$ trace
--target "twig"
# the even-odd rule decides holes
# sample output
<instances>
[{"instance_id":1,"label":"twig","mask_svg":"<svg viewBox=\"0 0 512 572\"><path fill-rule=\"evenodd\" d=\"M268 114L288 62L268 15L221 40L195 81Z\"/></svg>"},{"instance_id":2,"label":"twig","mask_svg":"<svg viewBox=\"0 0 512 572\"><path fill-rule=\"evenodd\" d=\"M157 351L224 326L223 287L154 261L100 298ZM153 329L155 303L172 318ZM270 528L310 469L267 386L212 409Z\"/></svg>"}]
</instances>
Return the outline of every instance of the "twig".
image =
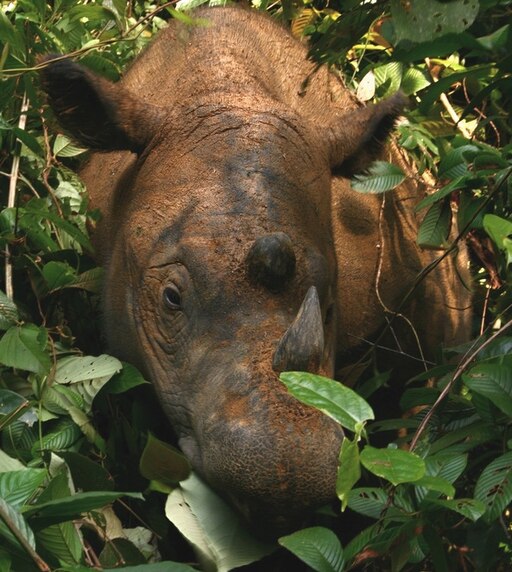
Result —
<instances>
[{"instance_id":1,"label":"twig","mask_svg":"<svg viewBox=\"0 0 512 572\"><path fill-rule=\"evenodd\" d=\"M460 123L460 118L448 99L445 93L440 94L440 100L443 105L450 116L450 117L454 122L457 129L468 139L472 139L472 132ZM437 83L438 79L432 72L431 67L431 63L429 58L425 58L425 62L429 71L433 81Z\"/></svg>"},{"instance_id":2,"label":"twig","mask_svg":"<svg viewBox=\"0 0 512 572\"><path fill-rule=\"evenodd\" d=\"M8 200L7 207L12 208L15 206L16 190L19 172L20 153L15 153L13 159L10 176ZM14 294L13 290L12 269L12 262L11 262L9 245L7 245L5 251L6 258L5 267L5 287L7 297L12 300ZM19 130L24 130L26 125L27 113L29 106L29 100L25 91L23 97L18 125Z\"/></svg>"},{"instance_id":3,"label":"twig","mask_svg":"<svg viewBox=\"0 0 512 572\"><path fill-rule=\"evenodd\" d=\"M411 452L414 449L420 437L431 418L435 410L444 399L458 379L479 353L507 329L512 326L512 319L496 332L481 345L471 352L467 358L460 364L451 380L447 384L425 416L418 427L411 441L410 448Z\"/></svg>"},{"instance_id":4,"label":"twig","mask_svg":"<svg viewBox=\"0 0 512 572\"><path fill-rule=\"evenodd\" d=\"M27 553L34 562L39 570L42 572L51 572L49 565L40 557L16 525L12 520L8 513L0 502L0 519L3 520L5 524L21 546Z\"/></svg>"}]
</instances>

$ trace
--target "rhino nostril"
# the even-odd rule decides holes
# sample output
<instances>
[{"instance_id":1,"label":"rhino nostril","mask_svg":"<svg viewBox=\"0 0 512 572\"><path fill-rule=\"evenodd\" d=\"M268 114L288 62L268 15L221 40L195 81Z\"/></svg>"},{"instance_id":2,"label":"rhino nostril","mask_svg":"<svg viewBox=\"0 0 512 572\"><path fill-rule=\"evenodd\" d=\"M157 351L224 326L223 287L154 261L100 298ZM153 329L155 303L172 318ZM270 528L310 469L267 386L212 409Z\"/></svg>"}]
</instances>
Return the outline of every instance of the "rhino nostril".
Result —
<instances>
[{"instance_id":1,"label":"rhino nostril","mask_svg":"<svg viewBox=\"0 0 512 572\"><path fill-rule=\"evenodd\" d=\"M247 255L246 259L248 274L250 280L267 288L272 291L278 291L284 288L291 279L295 273L296 259L291 239L287 234L281 232L277 232L260 237L253 243Z\"/></svg>"}]
</instances>

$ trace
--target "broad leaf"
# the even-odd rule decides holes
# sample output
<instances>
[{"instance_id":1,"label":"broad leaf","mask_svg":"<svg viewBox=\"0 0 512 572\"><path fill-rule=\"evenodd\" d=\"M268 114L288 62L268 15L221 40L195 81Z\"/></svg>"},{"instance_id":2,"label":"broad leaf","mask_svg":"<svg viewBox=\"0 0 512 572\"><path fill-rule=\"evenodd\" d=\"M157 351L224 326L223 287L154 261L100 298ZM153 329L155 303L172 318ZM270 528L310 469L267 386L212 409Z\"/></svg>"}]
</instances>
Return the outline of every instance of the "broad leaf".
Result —
<instances>
[{"instance_id":1,"label":"broad leaf","mask_svg":"<svg viewBox=\"0 0 512 572\"><path fill-rule=\"evenodd\" d=\"M483 225L485 230L496 244L500 250L504 251L506 255L506 261L507 265L512 263L512 221L503 218L492 214L486 214L483 218Z\"/></svg>"},{"instance_id":2,"label":"broad leaf","mask_svg":"<svg viewBox=\"0 0 512 572\"><path fill-rule=\"evenodd\" d=\"M351 180L351 187L356 191L363 193L370 193L379 194L393 189L405 180L406 176L398 166L382 161L376 161L370 167L367 174L358 175Z\"/></svg>"},{"instance_id":3,"label":"broad leaf","mask_svg":"<svg viewBox=\"0 0 512 572\"><path fill-rule=\"evenodd\" d=\"M46 351L47 339L46 329L38 327L32 324L23 324L25 325L11 327L4 335L0 341L0 363L18 369L32 372L45 375L50 372L51 360L50 354Z\"/></svg>"},{"instance_id":4,"label":"broad leaf","mask_svg":"<svg viewBox=\"0 0 512 572\"><path fill-rule=\"evenodd\" d=\"M341 449L339 457L336 487L336 492L338 497L342 503L342 511L344 511L347 505L349 492L359 479L361 475L358 444L355 439L352 441L345 437L342 443Z\"/></svg>"},{"instance_id":5,"label":"broad leaf","mask_svg":"<svg viewBox=\"0 0 512 572\"><path fill-rule=\"evenodd\" d=\"M399 40L407 39L417 43L428 41L452 32L462 32L472 24L479 10L479 0L451 0L447 2L436 0L414 0L405 7L401 0L391 0L391 12L396 33Z\"/></svg>"},{"instance_id":6,"label":"broad leaf","mask_svg":"<svg viewBox=\"0 0 512 572\"><path fill-rule=\"evenodd\" d=\"M339 540L335 534L331 530L321 527L312 527L300 530L290 535L279 538L279 543L308 565L313 570L317 572L341 572L344 568L344 562L343 549Z\"/></svg>"},{"instance_id":7,"label":"broad leaf","mask_svg":"<svg viewBox=\"0 0 512 572\"><path fill-rule=\"evenodd\" d=\"M509 365L495 364L481 364L474 367L467 373L463 375L463 381L471 390L484 396L494 403L497 407L507 415L512 418L512 369Z\"/></svg>"},{"instance_id":8,"label":"broad leaf","mask_svg":"<svg viewBox=\"0 0 512 572\"><path fill-rule=\"evenodd\" d=\"M419 481L425 474L425 464L423 460L413 453L398 449L377 449L367 445L361 452L361 462L366 469L378 476L390 481L395 486L402 483Z\"/></svg>"},{"instance_id":9,"label":"broad leaf","mask_svg":"<svg viewBox=\"0 0 512 572\"><path fill-rule=\"evenodd\" d=\"M301 402L318 409L346 428L355 432L357 428L356 425L363 423L368 420L374 419L374 414L367 402L351 389L337 382L321 376L303 372L282 372L279 379L284 383L290 392Z\"/></svg>"},{"instance_id":10,"label":"broad leaf","mask_svg":"<svg viewBox=\"0 0 512 572\"><path fill-rule=\"evenodd\" d=\"M179 451L173 447L155 437L149 432L147 442L141 457L139 465L139 469L142 475L149 480L156 480L171 488L177 485L180 481L184 480L190 475L191 467L187 458Z\"/></svg>"},{"instance_id":11,"label":"broad leaf","mask_svg":"<svg viewBox=\"0 0 512 572\"><path fill-rule=\"evenodd\" d=\"M409 500L397 490L396 490L391 498L384 489L373 487L362 487L360 488L352 489L349 494L348 505L350 509L354 511L374 519L379 519L383 511L392 508L397 509L406 513L413 512L414 508Z\"/></svg>"},{"instance_id":12,"label":"broad leaf","mask_svg":"<svg viewBox=\"0 0 512 572\"><path fill-rule=\"evenodd\" d=\"M18 543L16 536L23 538L34 550L35 548L35 540L33 532L25 520L23 516L18 510L0 496L0 535L3 536L13 544L17 545ZM16 534L12 534L14 530Z\"/></svg>"},{"instance_id":13,"label":"broad leaf","mask_svg":"<svg viewBox=\"0 0 512 572\"><path fill-rule=\"evenodd\" d=\"M430 503L456 512L464 516L475 523L486 511L486 507L484 503L475 499L451 499L447 500L439 499L429 501Z\"/></svg>"},{"instance_id":14,"label":"broad leaf","mask_svg":"<svg viewBox=\"0 0 512 572\"><path fill-rule=\"evenodd\" d=\"M19 470L0 473L0 497L6 501L14 508L18 508L24 504L33 497L46 478L46 471L43 469L23 468L23 470Z\"/></svg>"},{"instance_id":15,"label":"broad leaf","mask_svg":"<svg viewBox=\"0 0 512 572\"><path fill-rule=\"evenodd\" d=\"M512 502L512 452L508 452L492 461L482 472L477 482L474 493L475 499L483 502L486 507L485 519L490 522L498 518L506 507Z\"/></svg>"},{"instance_id":16,"label":"broad leaf","mask_svg":"<svg viewBox=\"0 0 512 572\"><path fill-rule=\"evenodd\" d=\"M7 389L0 389L0 431L30 410L30 403L25 398L18 394Z\"/></svg>"},{"instance_id":17,"label":"broad leaf","mask_svg":"<svg viewBox=\"0 0 512 572\"><path fill-rule=\"evenodd\" d=\"M417 240L418 245L425 248L431 248L436 249L446 246L446 242L450 231L452 214L449 202L446 200L434 203L429 209L421 223L418 233Z\"/></svg>"},{"instance_id":18,"label":"broad leaf","mask_svg":"<svg viewBox=\"0 0 512 572\"><path fill-rule=\"evenodd\" d=\"M195 548L208 567L216 566L218 572L228 572L234 568L254 562L269 554L275 549L274 545L262 543L254 538L244 527L239 516L193 473L186 481L181 482L180 487L176 489L169 495L166 505L166 516Z\"/></svg>"}]
</instances>

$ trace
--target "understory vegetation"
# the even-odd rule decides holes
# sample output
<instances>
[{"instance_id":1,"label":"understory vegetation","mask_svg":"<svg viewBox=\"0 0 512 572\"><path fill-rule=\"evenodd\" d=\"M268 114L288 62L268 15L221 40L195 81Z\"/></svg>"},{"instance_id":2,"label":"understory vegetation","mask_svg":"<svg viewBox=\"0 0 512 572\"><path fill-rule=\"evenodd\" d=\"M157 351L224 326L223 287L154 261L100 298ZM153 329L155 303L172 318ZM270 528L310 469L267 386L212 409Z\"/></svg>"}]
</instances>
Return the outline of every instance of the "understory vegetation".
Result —
<instances>
[{"instance_id":1,"label":"understory vegetation","mask_svg":"<svg viewBox=\"0 0 512 572\"><path fill-rule=\"evenodd\" d=\"M2 0L0 14L0 247L2 251L0 297L0 568L2 572L111 570L118 567L142 572L187 571L198 569L227 571L279 551L289 552L316 571L376 570L497 571L512 568L512 329L512 119L512 0L285 0L253 0L253 9L266 11L286 25L299 40L310 41L312 59L330 66L363 101L379 101L400 89L410 98L410 106L397 129L397 141L408 153L429 192L417 207L423 219L417 239L421 246L437 250L440 257L453 255L465 242L470 254L475 307L472 340L461 347L439 348L438 360L404 387L400 401L401 417L375 420L371 397L392 379L393 372L375 370L369 354L366 372L354 389L311 374L285 373L280 378L297 398L323 410L347 430L340 457L344 470L337 479L338 506L320 511L316 525L284 537L275 546L257 541L215 494L190 473L188 461L171 446L170 431L147 382L134 367L103 353L99 296L103 271L95 264L89 234L100 214L88 208L87 194L75 171L85 151L58 130L38 86L39 56L64 52L103 76L116 81L130 61L172 17L196 26L191 9L206 1L153 2L136 0ZM399 168L382 160L351 182L355 193L389 193L407 177ZM456 217L458 234L451 227Z\"/></svg>"}]
</instances>

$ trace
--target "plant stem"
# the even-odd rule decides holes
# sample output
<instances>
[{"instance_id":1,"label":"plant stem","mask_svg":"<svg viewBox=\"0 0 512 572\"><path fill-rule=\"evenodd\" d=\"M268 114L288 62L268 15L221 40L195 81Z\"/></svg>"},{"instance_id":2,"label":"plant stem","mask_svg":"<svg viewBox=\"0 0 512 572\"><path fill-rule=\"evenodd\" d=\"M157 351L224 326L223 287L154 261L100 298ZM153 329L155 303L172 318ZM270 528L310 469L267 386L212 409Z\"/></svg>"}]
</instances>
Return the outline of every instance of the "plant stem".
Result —
<instances>
[{"instance_id":1,"label":"plant stem","mask_svg":"<svg viewBox=\"0 0 512 572\"><path fill-rule=\"evenodd\" d=\"M19 173L20 153L15 153L12 164L10 176L8 200L7 207L12 209L15 205L16 189ZM7 297L12 300L14 294L13 290L12 271L12 266L9 245L7 245L5 251L6 258L5 269L5 287ZM26 125L27 113L29 106L29 100L25 91L23 97L18 127L19 129L24 130Z\"/></svg>"}]
</instances>

